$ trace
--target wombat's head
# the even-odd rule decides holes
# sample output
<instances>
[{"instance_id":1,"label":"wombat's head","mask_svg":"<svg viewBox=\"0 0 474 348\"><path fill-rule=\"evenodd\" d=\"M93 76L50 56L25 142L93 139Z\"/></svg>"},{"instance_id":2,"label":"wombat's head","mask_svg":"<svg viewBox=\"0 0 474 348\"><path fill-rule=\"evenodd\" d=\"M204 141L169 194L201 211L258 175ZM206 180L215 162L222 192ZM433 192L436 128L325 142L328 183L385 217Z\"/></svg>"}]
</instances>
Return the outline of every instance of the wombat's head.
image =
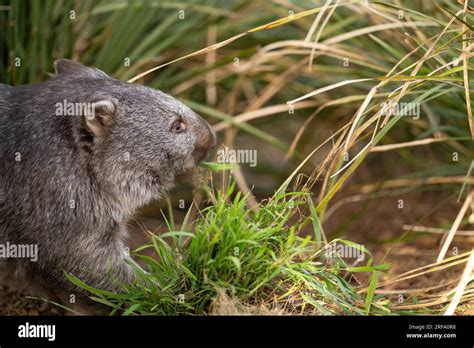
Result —
<instances>
[{"instance_id":1,"label":"wombat's head","mask_svg":"<svg viewBox=\"0 0 474 348\"><path fill-rule=\"evenodd\" d=\"M139 85L127 83L113 79L98 69L86 67L76 62L61 59L54 62L57 75L54 80L65 89L73 92L60 94L70 95L68 102L86 102L83 117L75 118L73 134L78 148L85 156L89 156L99 174L115 184L132 191L132 195L139 195L154 189L169 189L176 180L192 171L216 144L216 136L209 124L189 108L176 99L160 91Z\"/></svg>"}]
</instances>

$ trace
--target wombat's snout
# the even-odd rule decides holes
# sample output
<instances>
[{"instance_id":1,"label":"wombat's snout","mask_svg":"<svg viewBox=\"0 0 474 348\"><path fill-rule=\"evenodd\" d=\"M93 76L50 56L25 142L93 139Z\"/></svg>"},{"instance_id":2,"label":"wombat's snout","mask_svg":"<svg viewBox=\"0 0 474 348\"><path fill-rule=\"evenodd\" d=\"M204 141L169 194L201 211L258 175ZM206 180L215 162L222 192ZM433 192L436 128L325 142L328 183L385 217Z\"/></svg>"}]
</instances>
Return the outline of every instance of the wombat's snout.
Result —
<instances>
[{"instance_id":1,"label":"wombat's snout","mask_svg":"<svg viewBox=\"0 0 474 348\"><path fill-rule=\"evenodd\" d=\"M211 127L205 120L201 119L198 127L197 128L198 133L194 151L193 152L194 157L196 162L197 163L206 159L210 150L216 146L216 135L214 131Z\"/></svg>"}]
</instances>

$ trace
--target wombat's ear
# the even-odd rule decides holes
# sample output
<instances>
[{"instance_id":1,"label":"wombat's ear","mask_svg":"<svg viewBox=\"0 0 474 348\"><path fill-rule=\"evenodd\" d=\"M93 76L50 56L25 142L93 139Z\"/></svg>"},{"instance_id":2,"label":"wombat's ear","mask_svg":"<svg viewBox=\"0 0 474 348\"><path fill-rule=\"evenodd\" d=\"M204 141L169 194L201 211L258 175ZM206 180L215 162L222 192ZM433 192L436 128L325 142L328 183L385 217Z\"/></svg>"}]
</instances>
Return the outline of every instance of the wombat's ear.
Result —
<instances>
[{"instance_id":1,"label":"wombat's ear","mask_svg":"<svg viewBox=\"0 0 474 348\"><path fill-rule=\"evenodd\" d=\"M117 99L113 98L108 98L95 101L92 106L85 115L85 121L87 126L95 135L100 136L106 134L109 128L113 123L115 119L118 112L118 103Z\"/></svg>"},{"instance_id":2,"label":"wombat's ear","mask_svg":"<svg viewBox=\"0 0 474 348\"><path fill-rule=\"evenodd\" d=\"M102 71L96 68L87 67L77 62L71 60L65 59L58 59L54 61L55 74L60 75L72 75L88 77L97 78L106 78L109 76Z\"/></svg>"}]
</instances>

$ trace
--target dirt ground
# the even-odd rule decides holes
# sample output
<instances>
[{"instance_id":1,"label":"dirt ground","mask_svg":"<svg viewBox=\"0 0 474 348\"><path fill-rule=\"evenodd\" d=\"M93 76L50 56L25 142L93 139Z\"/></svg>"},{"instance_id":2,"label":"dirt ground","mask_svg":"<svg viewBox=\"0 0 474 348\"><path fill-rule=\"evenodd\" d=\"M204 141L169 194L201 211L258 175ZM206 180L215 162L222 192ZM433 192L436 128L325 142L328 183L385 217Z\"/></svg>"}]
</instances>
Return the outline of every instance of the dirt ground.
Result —
<instances>
[{"instance_id":1,"label":"dirt ground","mask_svg":"<svg viewBox=\"0 0 474 348\"><path fill-rule=\"evenodd\" d=\"M429 264L435 263L444 240L443 234L433 233L407 233L406 225L413 225L431 227L445 226L448 231L460 208L460 204L456 202L457 197L451 196L451 192L441 191L434 187L432 191L406 193L402 195L375 199L370 201L349 203L336 210L326 222L325 227L327 231L338 231L347 226L343 231L336 235L362 244L373 253L375 264L388 263L392 265L391 269L381 277L380 281L387 280L395 276ZM428 294L435 293L444 288L452 288L457 285L466 264L462 264L445 270L429 273L384 287L384 290L409 290L413 297L417 295L417 289L433 288ZM470 251L474 245L474 236L455 236L446 257ZM458 309L457 314L466 315L474 315L474 301L464 303ZM399 208L399 199L403 199L403 208ZM390 298L396 300L396 293ZM439 287L445 283L447 287ZM435 209L438 204L443 204Z\"/></svg>"},{"instance_id":2,"label":"dirt ground","mask_svg":"<svg viewBox=\"0 0 474 348\"><path fill-rule=\"evenodd\" d=\"M58 307L41 300L36 300L28 298L28 296L35 295L17 283L9 281L7 281L3 275L0 285L0 315L60 315L64 314L64 311Z\"/></svg>"}]
</instances>

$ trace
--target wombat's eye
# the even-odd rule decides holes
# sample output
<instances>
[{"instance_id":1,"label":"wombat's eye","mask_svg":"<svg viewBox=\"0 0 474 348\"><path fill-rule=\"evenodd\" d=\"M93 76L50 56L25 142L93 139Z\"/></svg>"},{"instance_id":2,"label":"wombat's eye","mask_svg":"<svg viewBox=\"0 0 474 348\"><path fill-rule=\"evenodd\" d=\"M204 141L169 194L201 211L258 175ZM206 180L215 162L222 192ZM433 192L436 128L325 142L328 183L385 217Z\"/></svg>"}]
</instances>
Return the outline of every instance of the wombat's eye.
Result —
<instances>
[{"instance_id":1,"label":"wombat's eye","mask_svg":"<svg viewBox=\"0 0 474 348\"><path fill-rule=\"evenodd\" d=\"M186 126L184 122L180 121L175 121L177 122L174 122L171 128L171 131L178 134L181 133L182 133L186 130Z\"/></svg>"}]
</instances>

